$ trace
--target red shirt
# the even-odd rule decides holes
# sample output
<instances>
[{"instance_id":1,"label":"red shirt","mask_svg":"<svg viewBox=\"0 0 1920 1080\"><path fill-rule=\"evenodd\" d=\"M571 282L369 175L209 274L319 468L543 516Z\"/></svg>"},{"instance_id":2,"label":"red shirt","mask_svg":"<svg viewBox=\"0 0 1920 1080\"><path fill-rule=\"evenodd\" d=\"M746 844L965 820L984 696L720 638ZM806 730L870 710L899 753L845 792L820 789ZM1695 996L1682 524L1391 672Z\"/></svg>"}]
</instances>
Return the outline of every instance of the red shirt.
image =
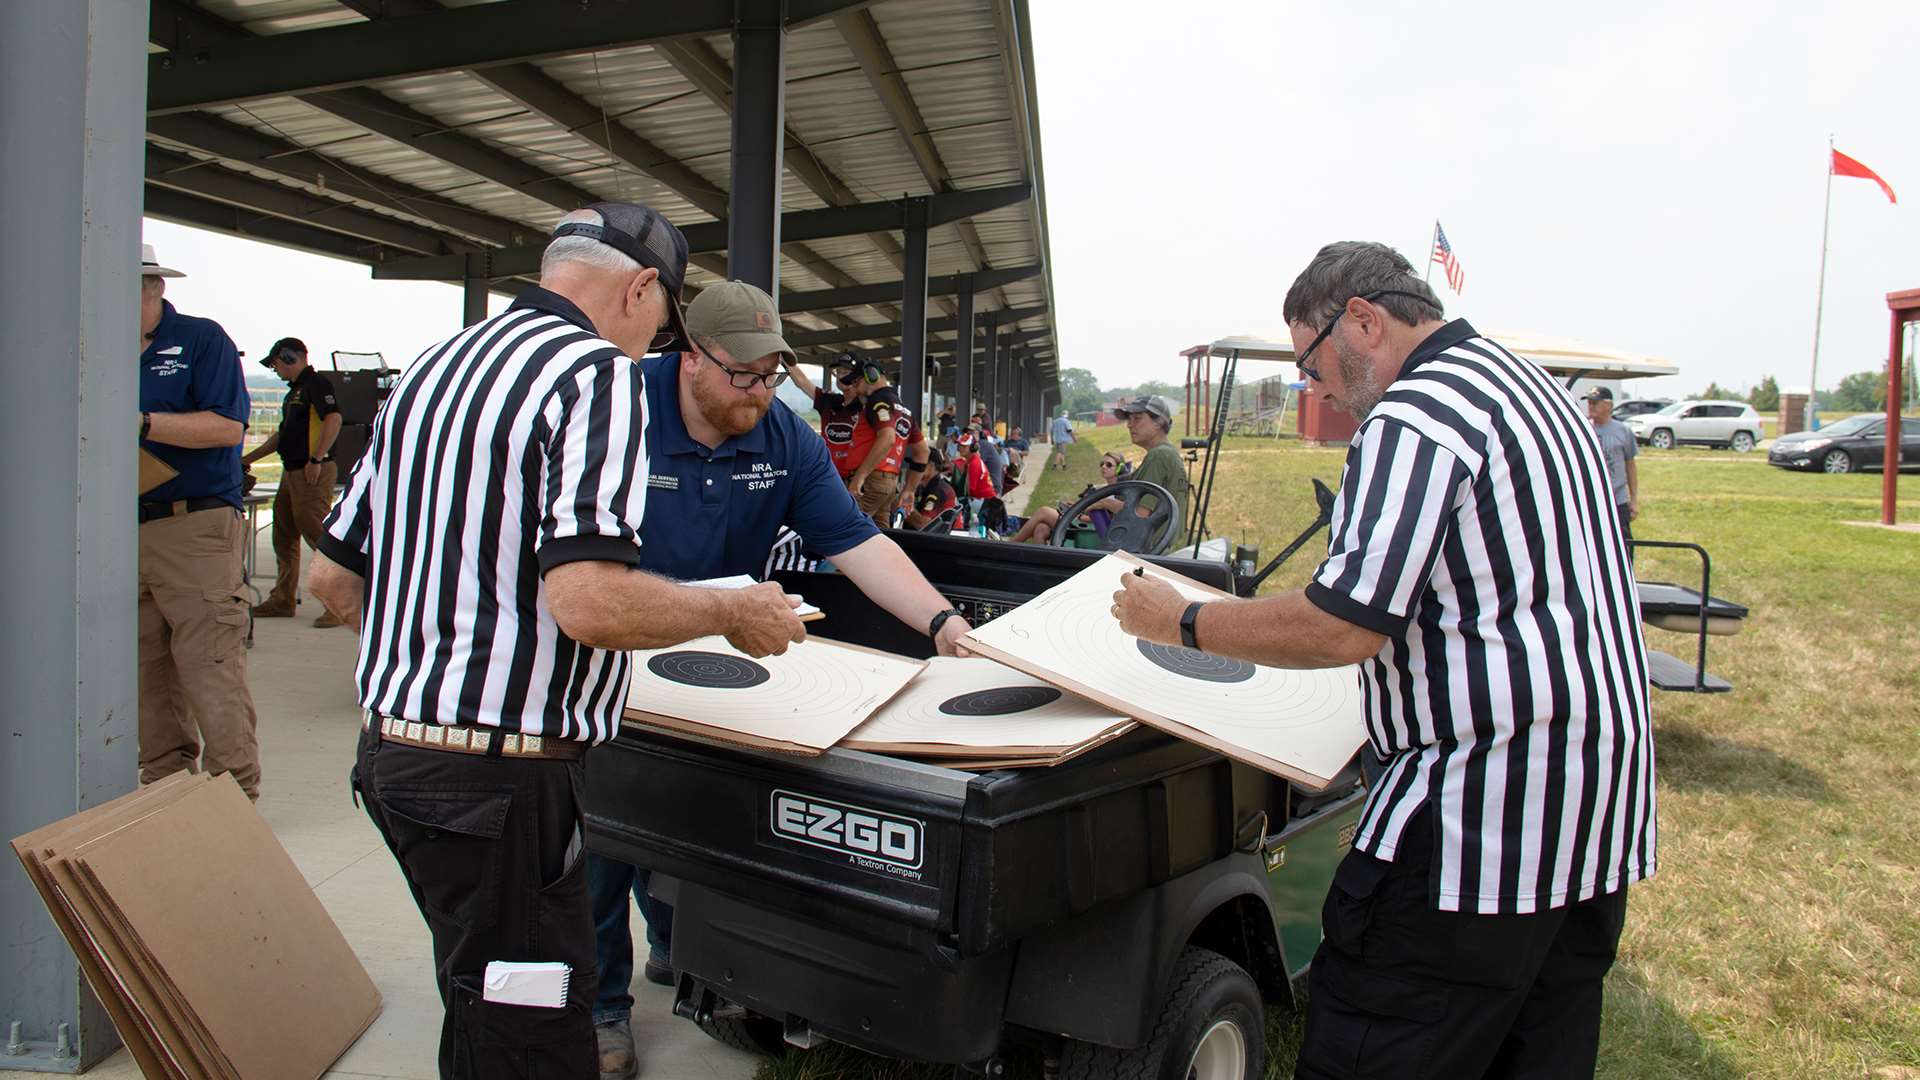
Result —
<instances>
[{"instance_id":1,"label":"red shirt","mask_svg":"<svg viewBox=\"0 0 1920 1080\"><path fill-rule=\"evenodd\" d=\"M977 453L969 454L966 460L966 485L969 498L989 498L996 497L998 493L994 490L990 476L981 458Z\"/></svg>"},{"instance_id":2,"label":"red shirt","mask_svg":"<svg viewBox=\"0 0 1920 1080\"><path fill-rule=\"evenodd\" d=\"M864 459L865 452L872 442L870 434L857 457L853 451L856 430L862 426L862 406L857 402L849 402L843 394L816 389L813 401L819 414L822 435L827 444L830 458L836 471L843 480L850 477Z\"/></svg>"},{"instance_id":3,"label":"red shirt","mask_svg":"<svg viewBox=\"0 0 1920 1080\"><path fill-rule=\"evenodd\" d=\"M865 396L860 422L854 426L848 455L853 465L846 471L850 475L865 459L877 438L891 438L891 448L876 468L876 472L896 474L900 472L906 445L924 440L918 421L904 405L894 387L888 386L869 391Z\"/></svg>"}]
</instances>

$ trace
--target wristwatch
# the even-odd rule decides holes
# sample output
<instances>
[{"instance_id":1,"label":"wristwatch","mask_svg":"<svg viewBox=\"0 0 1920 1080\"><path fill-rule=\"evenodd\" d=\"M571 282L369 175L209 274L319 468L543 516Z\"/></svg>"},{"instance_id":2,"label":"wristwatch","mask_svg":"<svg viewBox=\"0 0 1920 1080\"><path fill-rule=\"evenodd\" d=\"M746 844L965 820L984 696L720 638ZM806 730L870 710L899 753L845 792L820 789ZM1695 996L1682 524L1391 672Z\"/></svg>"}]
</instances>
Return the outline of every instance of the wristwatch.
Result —
<instances>
[{"instance_id":1,"label":"wristwatch","mask_svg":"<svg viewBox=\"0 0 1920 1080\"><path fill-rule=\"evenodd\" d=\"M936 614L931 620L927 634L931 638L937 638L941 630L948 620L954 617L963 615L958 608L949 608Z\"/></svg>"},{"instance_id":2,"label":"wristwatch","mask_svg":"<svg viewBox=\"0 0 1920 1080\"><path fill-rule=\"evenodd\" d=\"M146 440L149 436L151 424L151 412L142 412L139 436L140 440Z\"/></svg>"},{"instance_id":3,"label":"wristwatch","mask_svg":"<svg viewBox=\"0 0 1920 1080\"><path fill-rule=\"evenodd\" d=\"M330 462L334 459L331 454L313 456L309 459L309 463L322 464Z\"/></svg>"},{"instance_id":4,"label":"wristwatch","mask_svg":"<svg viewBox=\"0 0 1920 1080\"><path fill-rule=\"evenodd\" d=\"M1200 647L1197 641L1195 629L1197 616L1200 609L1205 606L1205 601L1196 601L1189 604L1184 610L1180 620L1181 641L1185 647L1198 651Z\"/></svg>"}]
</instances>

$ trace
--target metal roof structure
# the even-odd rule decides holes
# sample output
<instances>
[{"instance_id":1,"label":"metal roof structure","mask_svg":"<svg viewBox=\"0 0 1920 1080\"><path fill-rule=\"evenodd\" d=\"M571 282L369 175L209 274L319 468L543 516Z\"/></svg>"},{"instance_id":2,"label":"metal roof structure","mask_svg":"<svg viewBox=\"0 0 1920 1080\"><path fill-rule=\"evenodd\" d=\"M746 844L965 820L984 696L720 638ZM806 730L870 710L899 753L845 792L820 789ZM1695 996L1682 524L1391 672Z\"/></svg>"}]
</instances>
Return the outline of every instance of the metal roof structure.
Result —
<instances>
[{"instance_id":1,"label":"metal roof structure","mask_svg":"<svg viewBox=\"0 0 1920 1080\"><path fill-rule=\"evenodd\" d=\"M484 314L486 290L511 291L535 275L546 234L563 213L600 199L645 202L683 228L695 253L688 293L729 275L776 291L791 342L804 357L857 346L882 359L901 357L901 387L990 400L1012 414L1059 398L1038 116L1026 0L151 0L145 211L155 217L369 264L376 278L463 282L469 322ZM960 326L969 327L974 364L953 364Z\"/></svg>"}]
</instances>

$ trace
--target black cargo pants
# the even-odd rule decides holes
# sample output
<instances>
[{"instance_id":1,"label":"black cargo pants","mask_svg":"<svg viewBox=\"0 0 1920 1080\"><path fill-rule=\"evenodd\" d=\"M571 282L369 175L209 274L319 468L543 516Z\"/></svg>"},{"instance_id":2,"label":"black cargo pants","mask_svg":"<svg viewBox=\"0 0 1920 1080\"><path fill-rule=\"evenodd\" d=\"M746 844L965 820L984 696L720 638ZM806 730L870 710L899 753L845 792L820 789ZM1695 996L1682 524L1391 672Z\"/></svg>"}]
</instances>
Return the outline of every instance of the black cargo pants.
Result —
<instances>
[{"instance_id":1,"label":"black cargo pants","mask_svg":"<svg viewBox=\"0 0 1920 1080\"><path fill-rule=\"evenodd\" d=\"M376 725L362 732L352 783L397 862L431 931L437 982L445 1009L438 1054L441 1080L598 1080L598 1058L590 1013L595 994L595 942L586 879L581 807L582 763L463 754L383 741ZM573 969L565 1007L553 1009L484 1001L482 972L492 960L566 963Z\"/></svg>"},{"instance_id":2,"label":"black cargo pants","mask_svg":"<svg viewBox=\"0 0 1920 1080\"><path fill-rule=\"evenodd\" d=\"M1430 897L1434 826L1429 806L1408 823L1392 864L1354 850L1339 865L1323 909L1323 940L1309 971L1305 1030L1294 1080L1496 1080L1586 1080L1595 1074L1604 977L1612 965L1626 914L1626 889L1533 914L1491 915L1439 911Z\"/></svg>"}]
</instances>

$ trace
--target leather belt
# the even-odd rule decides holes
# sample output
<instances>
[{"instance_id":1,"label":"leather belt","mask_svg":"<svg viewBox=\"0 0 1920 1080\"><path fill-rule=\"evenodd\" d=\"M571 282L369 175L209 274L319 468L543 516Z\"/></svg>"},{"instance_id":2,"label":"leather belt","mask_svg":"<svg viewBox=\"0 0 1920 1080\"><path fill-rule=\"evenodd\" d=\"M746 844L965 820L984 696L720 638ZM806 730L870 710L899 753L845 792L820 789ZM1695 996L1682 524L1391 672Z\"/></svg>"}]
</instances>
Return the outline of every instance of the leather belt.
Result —
<instances>
[{"instance_id":1,"label":"leather belt","mask_svg":"<svg viewBox=\"0 0 1920 1080\"><path fill-rule=\"evenodd\" d=\"M584 755L588 745L578 741L500 731L494 728L414 722L383 716L369 711L364 713L363 726L371 728L377 721L382 739L419 748L478 755L498 754L509 757L576 761Z\"/></svg>"},{"instance_id":2,"label":"leather belt","mask_svg":"<svg viewBox=\"0 0 1920 1080\"><path fill-rule=\"evenodd\" d=\"M235 509L231 503L219 497L199 497L190 499L167 502L143 502L139 504L138 520L141 524L178 515L219 508Z\"/></svg>"}]
</instances>

